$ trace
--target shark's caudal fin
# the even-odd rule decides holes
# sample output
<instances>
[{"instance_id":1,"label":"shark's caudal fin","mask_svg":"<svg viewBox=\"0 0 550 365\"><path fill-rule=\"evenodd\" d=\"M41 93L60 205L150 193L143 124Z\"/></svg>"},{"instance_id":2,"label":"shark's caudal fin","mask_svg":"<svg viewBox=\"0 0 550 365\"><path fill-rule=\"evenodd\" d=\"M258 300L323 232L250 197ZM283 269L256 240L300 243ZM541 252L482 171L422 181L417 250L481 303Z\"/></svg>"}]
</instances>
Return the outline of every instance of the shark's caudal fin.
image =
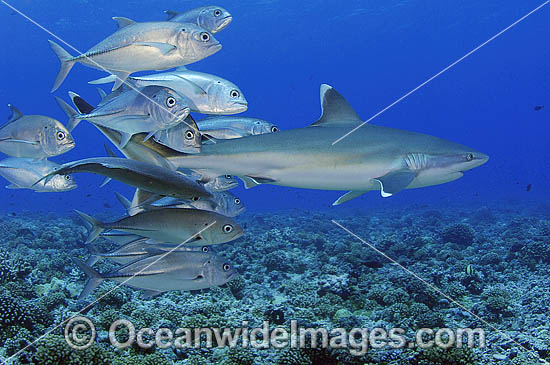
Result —
<instances>
[{"instance_id":1,"label":"shark's caudal fin","mask_svg":"<svg viewBox=\"0 0 550 365\"><path fill-rule=\"evenodd\" d=\"M50 40L49 41L50 46L58 58L61 64L60 69L53 86L51 92L57 90L62 83L73 66L75 61L71 55L60 46L56 43Z\"/></svg>"},{"instance_id":2,"label":"shark's caudal fin","mask_svg":"<svg viewBox=\"0 0 550 365\"><path fill-rule=\"evenodd\" d=\"M104 230L103 223L88 215L80 211L76 210L74 210L85 222L91 226L88 236L84 244L88 244L94 241Z\"/></svg>"},{"instance_id":3,"label":"shark's caudal fin","mask_svg":"<svg viewBox=\"0 0 550 365\"><path fill-rule=\"evenodd\" d=\"M355 111L343 96L331 86L322 83L320 90L320 95L322 111L322 114L319 120L310 125L316 127L323 126L336 127L334 126L357 125L363 122Z\"/></svg>"},{"instance_id":4,"label":"shark's caudal fin","mask_svg":"<svg viewBox=\"0 0 550 365\"><path fill-rule=\"evenodd\" d=\"M85 272L89 279L86 285L80 294L78 300L84 299L86 297L96 288L104 281L104 278L95 270L90 266L83 262L77 259L73 258L73 262L84 272Z\"/></svg>"}]
</instances>

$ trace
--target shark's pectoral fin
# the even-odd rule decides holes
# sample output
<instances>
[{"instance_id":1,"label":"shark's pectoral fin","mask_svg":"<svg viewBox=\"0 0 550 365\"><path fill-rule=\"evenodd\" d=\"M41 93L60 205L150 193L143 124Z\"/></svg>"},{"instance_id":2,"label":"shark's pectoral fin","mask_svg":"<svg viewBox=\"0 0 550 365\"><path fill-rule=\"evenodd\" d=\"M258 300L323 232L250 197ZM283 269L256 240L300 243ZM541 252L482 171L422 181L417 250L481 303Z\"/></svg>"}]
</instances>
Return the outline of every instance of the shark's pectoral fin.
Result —
<instances>
[{"instance_id":1,"label":"shark's pectoral fin","mask_svg":"<svg viewBox=\"0 0 550 365\"><path fill-rule=\"evenodd\" d=\"M319 120L310 125L315 127L324 126L333 126L358 125L362 123L362 121L355 111L343 96L332 87L322 83L320 90L320 94L322 110L322 114Z\"/></svg>"},{"instance_id":2,"label":"shark's pectoral fin","mask_svg":"<svg viewBox=\"0 0 550 365\"><path fill-rule=\"evenodd\" d=\"M239 177L243 182L245 186L246 189L248 189L256 186L262 184L267 184L276 182L276 180L269 178L263 177L243 176L239 176Z\"/></svg>"},{"instance_id":3,"label":"shark's pectoral fin","mask_svg":"<svg viewBox=\"0 0 550 365\"><path fill-rule=\"evenodd\" d=\"M335 206L339 205L358 197L362 195L368 191L350 191L346 193L338 198L332 205Z\"/></svg>"},{"instance_id":4,"label":"shark's pectoral fin","mask_svg":"<svg viewBox=\"0 0 550 365\"><path fill-rule=\"evenodd\" d=\"M416 174L413 170L403 169L401 170L393 171L381 177L372 179L380 184L381 192L382 197L389 197L405 189L409 186L416 176Z\"/></svg>"}]
</instances>

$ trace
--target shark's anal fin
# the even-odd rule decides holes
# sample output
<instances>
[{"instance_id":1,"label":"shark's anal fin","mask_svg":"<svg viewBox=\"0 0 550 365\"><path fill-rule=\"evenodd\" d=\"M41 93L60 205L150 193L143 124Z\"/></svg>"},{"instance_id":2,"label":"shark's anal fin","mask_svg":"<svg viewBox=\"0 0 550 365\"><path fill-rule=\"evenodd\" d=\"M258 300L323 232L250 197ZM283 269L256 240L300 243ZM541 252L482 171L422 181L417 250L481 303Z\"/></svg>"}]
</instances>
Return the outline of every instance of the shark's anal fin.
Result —
<instances>
[{"instance_id":1,"label":"shark's anal fin","mask_svg":"<svg viewBox=\"0 0 550 365\"><path fill-rule=\"evenodd\" d=\"M382 197L388 197L393 195L405 189L409 186L416 176L416 174L414 171L407 169L402 169L400 170L393 171L381 177L372 179L380 184L381 192Z\"/></svg>"},{"instance_id":2,"label":"shark's anal fin","mask_svg":"<svg viewBox=\"0 0 550 365\"><path fill-rule=\"evenodd\" d=\"M322 114L319 120L310 125L311 126L319 127L326 126L333 126L358 125L362 123L362 121L355 111L343 96L331 86L322 83L320 90L320 95L322 111Z\"/></svg>"},{"instance_id":3,"label":"shark's anal fin","mask_svg":"<svg viewBox=\"0 0 550 365\"><path fill-rule=\"evenodd\" d=\"M247 189L248 189L256 186L262 184L268 184L276 182L276 180L269 178L264 177L244 176L240 176L239 178L244 182L246 190Z\"/></svg>"},{"instance_id":4,"label":"shark's anal fin","mask_svg":"<svg viewBox=\"0 0 550 365\"><path fill-rule=\"evenodd\" d=\"M332 205L335 206L339 205L358 197L362 195L368 191L350 191L346 193L338 198Z\"/></svg>"}]
</instances>

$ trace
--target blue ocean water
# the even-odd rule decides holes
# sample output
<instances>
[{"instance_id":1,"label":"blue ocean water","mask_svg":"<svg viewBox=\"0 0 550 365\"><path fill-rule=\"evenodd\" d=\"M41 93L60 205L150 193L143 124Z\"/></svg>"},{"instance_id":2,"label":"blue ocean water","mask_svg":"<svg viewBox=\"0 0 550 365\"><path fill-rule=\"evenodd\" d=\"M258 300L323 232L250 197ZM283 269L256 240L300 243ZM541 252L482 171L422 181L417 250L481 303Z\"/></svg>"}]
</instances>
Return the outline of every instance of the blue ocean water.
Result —
<instances>
[{"instance_id":1,"label":"blue ocean water","mask_svg":"<svg viewBox=\"0 0 550 365\"><path fill-rule=\"evenodd\" d=\"M493 362L527 364L550 358L550 331L547 321L550 280L550 234L549 163L550 79L548 35L550 4L509 27L544 2L540 0L465 0L233 1L221 0L214 3L230 10L234 21L215 37L224 45L221 51L188 67L193 70L219 75L239 85L250 105L244 116L266 119L285 129L304 127L320 117L319 86L325 82L339 91L365 120L385 110L370 123L435 135L489 154L489 163L467 172L461 179L445 184L400 192L388 199L373 191L336 208L330 205L342 192L298 189L267 185L231 190L246 204L247 212L236 219L246 230L244 237L215 249L241 274L233 284L199 292L172 291L155 298L141 298L140 291L124 287L107 294L115 285L104 284L90 297L100 302L86 313L98 327L98 353L77 353L76 358L93 363L125 363L131 356L136 364L194 363L254 364L341 364L364 363L405 364L472 364ZM89 257L84 226L76 218L73 208L104 219L114 219L125 213L114 195L117 191L131 198L134 189L115 180L100 189L103 176L75 174L79 189L63 193L37 193L27 190L0 190L0 363L13 354L22 363L64 363L68 352L61 329L66 319L84 307L77 299L86 279L70 259ZM421 327L482 327L487 331L488 347L475 352L414 350L369 352L365 357L352 359L328 351L321 360L310 352L197 350L113 351L105 336L109 323L120 316L149 326L237 326L243 319L260 326L263 320L279 321L288 326L291 319L316 327L403 327L410 333ZM124 16L139 21L165 20L165 9L185 10L210 4L199 1L139 1L71 0L49 1L7 0L16 12L0 1L2 56L0 60L0 105L13 104L25 114L44 114L66 122L50 91L60 64L46 41L58 37L83 52L117 30L112 16ZM92 125L83 121L73 132L76 148L51 160L61 163L89 157L105 156L104 144L110 142ZM106 74L77 64L55 94L68 101L67 91L75 91L94 105L100 99L91 81ZM458 306L413 278L404 266L463 305ZM44 348L24 347L50 329ZM101 274L116 269L116 265L106 259L95 266ZM374 246L369 246L332 224L334 219ZM102 238L97 246L105 252L116 247ZM389 109L384 109L428 80L432 80ZM9 119L9 108L3 107L0 118ZM373 247L387 254L395 263L380 255ZM475 49L506 29L483 47Z\"/></svg>"},{"instance_id":2,"label":"blue ocean water","mask_svg":"<svg viewBox=\"0 0 550 365\"><path fill-rule=\"evenodd\" d=\"M250 108L244 115L270 120L284 129L306 126L320 116L319 84L331 84L346 97L363 119L369 118L539 5L540 1L384 1L310 2L280 1L218 2L230 10L234 17L232 25L216 36L223 45L222 51L188 68L216 74L235 82L245 92ZM491 161L453 183L405 192L389 199L370 193L338 209L414 203L439 204L450 200L495 201L504 199L542 201L547 200L546 187L550 178L546 168L550 154L547 140L549 107L536 112L534 106L549 104L547 87L550 75L546 62L550 51L545 42L548 9L542 9L377 118L372 123L427 133L461 143L489 154ZM24 112L48 115L65 122L66 118L49 92L58 69L58 61L46 42L53 36L6 7L1 7L3 56L0 61L2 85L0 92L1 105L12 103ZM16 1L10 3L46 29L81 50L85 50L116 30L112 16L125 16L139 21L164 20L163 10L169 8L191 8L204 4L200 2L137 1L117 2L95 1L47 2ZM2 209L53 210L63 212L84 205L91 211L117 206L113 191L132 192L125 186L115 182L99 190L100 177L82 174L76 176L80 189L62 194L35 194L25 191L2 191ZM306 208L328 208L340 193L283 188L266 185L238 193L251 210ZM107 140L91 124L83 123L74 132L78 147L54 160L60 162L105 155L102 144ZM56 95L66 98L66 91L75 91L93 103L99 101L95 89L86 83L104 74L77 64ZM8 119L9 110L4 107L3 118ZM534 188L527 194L527 184Z\"/></svg>"}]
</instances>

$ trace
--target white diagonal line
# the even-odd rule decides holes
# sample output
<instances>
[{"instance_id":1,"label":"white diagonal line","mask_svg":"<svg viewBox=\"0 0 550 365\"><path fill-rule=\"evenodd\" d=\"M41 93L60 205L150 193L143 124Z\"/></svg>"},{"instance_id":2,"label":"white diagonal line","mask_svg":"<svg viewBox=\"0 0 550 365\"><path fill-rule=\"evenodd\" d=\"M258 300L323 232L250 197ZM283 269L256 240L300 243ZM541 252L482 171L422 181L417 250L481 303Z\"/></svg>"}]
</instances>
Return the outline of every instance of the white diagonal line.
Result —
<instances>
[{"instance_id":1,"label":"white diagonal line","mask_svg":"<svg viewBox=\"0 0 550 365\"><path fill-rule=\"evenodd\" d=\"M550 3L550 0L548 0L522 17L481 44L476 47L472 50L446 67L442 70L425 81L393 102L389 105L372 116L367 120L357 126L341 137L335 140L331 145L335 145L374 119L388 110L414 93L464 60L515 26L542 8Z\"/></svg>"},{"instance_id":2,"label":"white diagonal line","mask_svg":"<svg viewBox=\"0 0 550 365\"><path fill-rule=\"evenodd\" d=\"M543 363L547 364L549 363L542 359L535 351L528 349L524 346L512 338L506 333L502 331L472 312L463 305L448 295L432 284L428 282L383 252L378 249L368 242L341 224L333 219L332 222L340 228L385 258L405 271L442 296L486 325L498 333L504 336L528 352L534 354Z\"/></svg>"},{"instance_id":3,"label":"white diagonal line","mask_svg":"<svg viewBox=\"0 0 550 365\"><path fill-rule=\"evenodd\" d=\"M72 316L83 314L84 311L91 307L98 302L103 298L141 273L162 259L188 242L194 237L200 234L214 225L217 221L213 221L209 225L197 232L192 235L184 241L165 253L161 255L155 260L151 263L122 282L117 285L113 288L100 297L95 300L79 311ZM29 347L33 345L38 342L46 336L62 326L65 321L62 322L46 332L41 336L29 343L24 347L14 354L4 361L10 361L21 353Z\"/></svg>"},{"instance_id":4,"label":"white diagonal line","mask_svg":"<svg viewBox=\"0 0 550 365\"><path fill-rule=\"evenodd\" d=\"M0 0L3 4L26 19L27 20L41 29L74 51L88 60L92 63L98 68L114 76L118 80L151 102L159 107L166 112L170 114L170 110L165 107L165 106L150 98L132 85L124 80L113 74L110 71L94 60L90 58L69 43L64 40L48 29L43 26L33 19L4 0ZM192 129L195 128L184 120L182 122ZM215 143L217 142L206 136L205 137Z\"/></svg>"}]
</instances>

